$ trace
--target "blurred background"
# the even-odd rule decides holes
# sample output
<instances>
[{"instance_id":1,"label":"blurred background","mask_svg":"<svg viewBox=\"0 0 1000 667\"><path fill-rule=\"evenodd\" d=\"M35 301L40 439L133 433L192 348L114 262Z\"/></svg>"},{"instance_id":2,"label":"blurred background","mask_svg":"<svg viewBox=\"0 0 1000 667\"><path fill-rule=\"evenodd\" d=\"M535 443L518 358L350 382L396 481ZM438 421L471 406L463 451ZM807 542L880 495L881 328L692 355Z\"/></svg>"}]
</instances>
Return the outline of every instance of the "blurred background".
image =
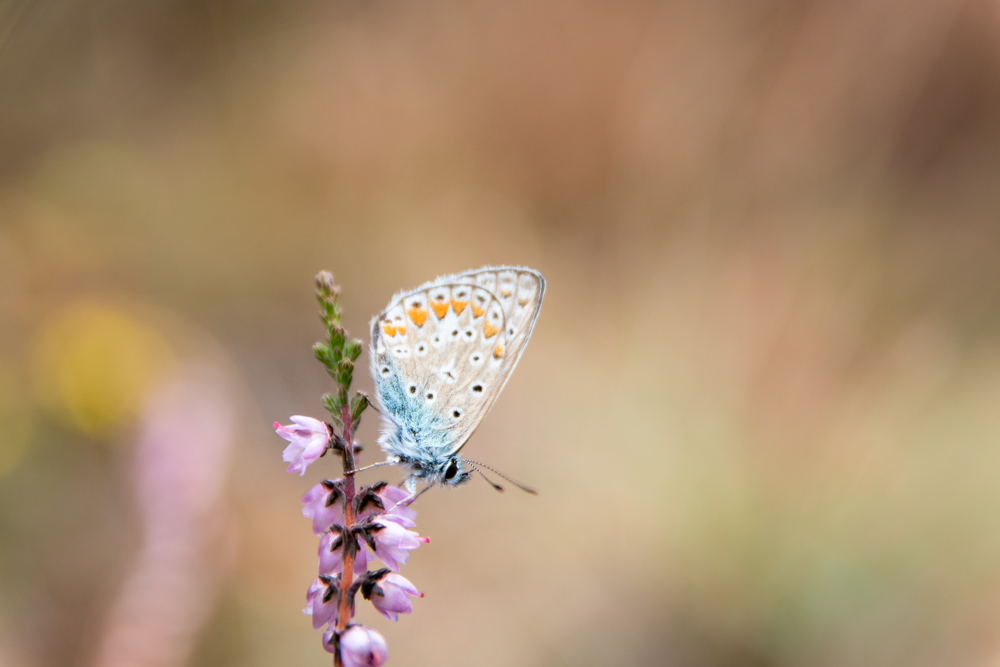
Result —
<instances>
[{"instance_id":1,"label":"blurred background","mask_svg":"<svg viewBox=\"0 0 1000 667\"><path fill-rule=\"evenodd\" d=\"M535 334L508 386L466 451L542 491L540 496L494 492L480 481L420 498L419 531L434 541L414 553L405 573L427 596L395 625L360 604L360 617L387 635L392 665L657 665L701 667L1000 666L1000 4L995 0L434 1L0 0L0 667L330 665L301 608L315 572L316 541L300 511L300 494L338 468L325 458L300 477L287 475L272 423L296 413L323 417L319 396L331 386L309 347L321 334L312 275L328 268L342 285L346 326L358 337L393 293L443 274L493 263L521 263L543 271L549 287ZM358 438L373 444L377 425L369 414Z\"/></svg>"}]
</instances>

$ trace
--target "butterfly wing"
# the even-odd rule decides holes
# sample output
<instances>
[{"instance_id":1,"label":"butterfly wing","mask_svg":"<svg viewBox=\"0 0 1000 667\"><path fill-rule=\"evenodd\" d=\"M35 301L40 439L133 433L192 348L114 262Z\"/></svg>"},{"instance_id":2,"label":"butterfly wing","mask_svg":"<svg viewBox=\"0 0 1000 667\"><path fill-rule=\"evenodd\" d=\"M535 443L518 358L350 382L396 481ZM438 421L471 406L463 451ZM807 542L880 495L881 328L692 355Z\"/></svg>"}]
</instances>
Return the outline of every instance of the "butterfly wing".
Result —
<instances>
[{"instance_id":1,"label":"butterfly wing","mask_svg":"<svg viewBox=\"0 0 1000 667\"><path fill-rule=\"evenodd\" d=\"M372 371L376 386L376 396L385 416L403 426L429 411L435 418L427 428L439 437L426 438L436 457L456 453L467 441L495 401L522 354L539 313L546 283L539 272L518 266L490 267L443 277L393 298L386 310L373 319L371 331ZM393 383L393 392L387 391L389 382ZM397 396L401 388L403 401Z\"/></svg>"}]
</instances>

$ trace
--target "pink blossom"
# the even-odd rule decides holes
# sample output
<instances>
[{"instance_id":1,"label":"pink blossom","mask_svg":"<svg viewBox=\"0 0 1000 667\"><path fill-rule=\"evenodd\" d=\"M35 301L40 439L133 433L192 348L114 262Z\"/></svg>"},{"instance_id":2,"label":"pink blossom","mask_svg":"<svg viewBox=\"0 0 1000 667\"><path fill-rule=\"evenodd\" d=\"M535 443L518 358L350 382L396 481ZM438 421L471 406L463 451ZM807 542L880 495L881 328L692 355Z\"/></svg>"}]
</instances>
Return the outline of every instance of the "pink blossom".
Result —
<instances>
[{"instance_id":1,"label":"pink blossom","mask_svg":"<svg viewBox=\"0 0 1000 667\"><path fill-rule=\"evenodd\" d=\"M308 589L306 606L303 610L303 614L312 616L313 629L318 629L322 626L336 622L338 600L335 594L324 603L324 598L328 589L328 584L317 578Z\"/></svg>"},{"instance_id":2,"label":"pink blossom","mask_svg":"<svg viewBox=\"0 0 1000 667\"><path fill-rule=\"evenodd\" d=\"M411 613L412 609L409 597L423 597L423 594L416 589L413 584L399 574L389 573L376 584L373 588L370 600L379 612L388 619L396 621L399 613Z\"/></svg>"},{"instance_id":3,"label":"pink blossom","mask_svg":"<svg viewBox=\"0 0 1000 667\"><path fill-rule=\"evenodd\" d=\"M327 652L332 654L336 652L336 647L334 641L335 639L333 630L328 630L323 633L322 638L324 648Z\"/></svg>"},{"instance_id":4,"label":"pink blossom","mask_svg":"<svg viewBox=\"0 0 1000 667\"><path fill-rule=\"evenodd\" d=\"M334 632L331 630L326 630L322 635L323 647L327 652L332 654L336 652L336 648L334 642Z\"/></svg>"},{"instance_id":5,"label":"pink blossom","mask_svg":"<svg viewBox=\"0 0 1000 667\"><path fill-rule=\"evenodd\" d=\"M329 428L324 422L310 417L296 415L291 417L292 425L284 426L274 423L274 428L279 435L290 443L283 452L283 461L290 463L286 471L290 473L299 472L303 476L307 467L321 456L325 451L331 436Z\"/></svg>"},{"instance_id":6,"label":"pink blossom","mask_svg":"<svg viewBox=\"0 0 1000 667\"><path fill-rule=\"evenodd\" d=\"M339 542L341 538L340 532L328 531L322 536L319 547L319 574L333 575L342 573L343 567L343 544ZM358 541L358 548L355 555L353 571L356 575L367 571L368 555ZM355 541L359 539L354 537Z\"/></svg>"},{"instance_id":7,"label":"pink blossom","mask_svg":"<svg viewBox=\"0 0 1000 667\"><path fill-rule=\"evenodd\" d=\"M412 498L411 494L400 488L382 483L381 488L373 487L383 504L384 510L369 506L359 515L358 520L362 521L367 517L382 513L381 517L395 522L406 528L411 528L415 526L416 512L405 505L399 504L403 501Z\"/></svg>"},{"instance_id":8,"label":"pink blossom","mask_svg":"<svg viewBox=\"0 0 1000 667\"><path fill-rule=\"evenodd\" d=\"M343 667L378 667L386 662L388 655L387 645L383 636L373 629L359 625L353 625L342 634L339 641L339 648L341 660Z\"/></svg>"},{"instance_id":9,"label":"pink blossom","mask_svg":"<svg viewBox=\"0 0 1000 667\"><path fill-rule=\"evenodd\" d=\"M400 564L405 564L408 559L408 551L418 548L421 543L430 542L429 538L421 537L416 533L405 528L395 521L393 517L383 515L376 518L373 522L376 526L371 533L375 546L375 554L392 572L398 572Z\"/></svg>"},{"instance_id":10,"label":"pink blossom","mask_svg":"<svg viewBox=\"0 0 1000 667\"><path fill-rule=\"evenodd\" d=\"M333 482L328 480L313 487L302 497L302 515L313 520L312 531L314 535L322 535L334 524L343 525L345 521L343 506L342 495L336 485L340 480Z\"/></svg>"}]
</instances>

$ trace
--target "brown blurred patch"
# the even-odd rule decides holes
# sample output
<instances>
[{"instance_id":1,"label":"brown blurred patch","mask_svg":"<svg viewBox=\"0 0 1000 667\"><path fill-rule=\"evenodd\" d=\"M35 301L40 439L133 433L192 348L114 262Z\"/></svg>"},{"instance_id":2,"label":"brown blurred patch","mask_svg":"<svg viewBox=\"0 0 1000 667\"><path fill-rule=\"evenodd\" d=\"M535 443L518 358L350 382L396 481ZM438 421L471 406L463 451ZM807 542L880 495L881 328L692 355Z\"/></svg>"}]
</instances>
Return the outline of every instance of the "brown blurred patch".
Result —
<instances>
[{"instance_id":1,"label":"brown blurred patch","mask_svg":"<svg viewBox=\"0 0 1000 667\"><path fill-rule=\"evenodd\" d=\"M318 395L329 388L308 350L318 333L310 279L322 267L337 273L348 328L357 336L393 293L441 274L491 263L525 263L544 272L550 288L533 340L506 390L469 447L480 458L541 490L539 498L495 494L483 485L421 498L420 530L435 541L415 555L406 575L427 593L412 616L383 629L399 664L857 665L989 663L997 652L997 400L1000 395L1000 201L995 184L1000 173L1000 13L995 2L945 0L850 2L391 3L41 2L17 0L0 5L0 374L18 390L0 395L0 423L8 425L0 445L18 461L0 480L0 659L30 665L74 663L99 630L87 619L110 604L139 536L121 456L53 416L28 389L36 338L48 316L73 303L146 303L201 327L231 356L245 385L249 415L237 427L233 492L241 544L223 600L201 636L193 664L328 664L317 637L297 615L314 567L314 545L297 500L310 484L335 472L323 461L304 479L285 477L270 423L293 413L320 414ZM72 334L54 352L55 375L72 371L68 350L89 340ZM86 406L99 399L98 383L81 391ZM375 442L374 419L359 432L363 443Z\"/></svg>"}]
</instances>

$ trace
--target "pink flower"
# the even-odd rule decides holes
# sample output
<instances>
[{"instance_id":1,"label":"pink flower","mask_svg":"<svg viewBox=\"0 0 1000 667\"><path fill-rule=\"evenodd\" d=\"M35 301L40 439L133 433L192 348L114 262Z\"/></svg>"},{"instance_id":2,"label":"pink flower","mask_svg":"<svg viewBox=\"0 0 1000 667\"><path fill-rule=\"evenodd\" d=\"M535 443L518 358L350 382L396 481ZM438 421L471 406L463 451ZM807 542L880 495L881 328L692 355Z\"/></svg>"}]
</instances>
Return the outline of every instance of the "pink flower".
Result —
<instances>
[{"instance_id":1,"label":"pink flower","mask_svg":"<svg viewBox=\"0 0 1000 667\"><path fill-rule=\"evenodd\" d=\"M339 531L328 531L322 536L319 547L319 573L333 576L342 573L343 567L343 547L341 535ZM355 574L360 574L366 572L368 558L367 553L358 541L358 546L355 556L353 569ZM354 537L355 541L359 539Z\"/></svg>"},{"instance_id":2,"label":"pink flower","mask_svg":"<svg viewBox=\"0 0 1000 667\"><path fill-rule=\"evenodd\" d=\"M387 645L383 636L373 629L359 625L352 625L341 636L339 640L339 648L341 660L343 667L378 667L386 662L388 655ZM323 641L327 641L326 634Z\"/></svg>"},{"instance_id":3,"label":"pink flower","mask_svg":"<svg viewBox=\"0 0 1000 667\"><path fill-rule=\"evenodd\" d=\"M388 619L396 621L399 613L411 613L412 609L409 597L423 597L423 594L416 589L413 584L399 574L389 573L376 584L372 589L370 600L379 612Z\"/></svg>"},{"instance_id":4,"label":"pink flower","mask_svg":"<svg viewBox=\"0 0 1000 667\"><path fill-rule=\"evenodd\" d=\"M322 634L323 646L327 652L332 654L336 652L337 648L336 647L334 633L332 630L327 630Z\"/></svg>"},{"instance_id":5,"label":"pink flower","mask_svg":"<svg viewBox=\"0 0 1000 667\"><path fill-rule=\"evenodd\" d=\"M290 473L299 472L303 476L307 467L321 456L325 451L331 437L330 431L326 424L319 420L309 417L296 415L291 417L292 425L282 426L275 422L274 427L277 433L290 443L283 452L283 461L290 463L286 471Z\"/></svg>"},{"instance_id":6,"label":"pink flower","mask_svg":"<svg viewBox=\"0 0 1000 667\"><path fill-rule=\"evenodd\" d=\"M369 506L358 517L359 522L370 516L382 513L382 518L393 521L408 529L415 526L416 512L407 506L399 504L403 501L412 498L412 495L400 488L382 483L381 487L372 487L382 502L384 510Z\"/></svg>"},{"instance_id":7,"label":"pink flower","mask_svg":"<svg viewBox=\"0 0 1000 667\"><path fill-rule=\"evenodd\" d=\"M328 590L328 584L317 578L308 589L307 596L307 605L303 610L303 614L312 616L313 629L319 629L322 625L336 622L338 601L336 594L332 596L324 602L324 598Z\"/></svg>"},{"instance_id":8,"label":"pink flower","mask_svg":"<svg viewBox=\"0 0 1000 667\"><path fill-rule=\"evenodd\" d=\"M392 572L398 572L400 564L405 564L408 559L408 551L418 548L421 543L430 542L429 538L421 537L416 533L405 528L395 521L393 516L383 515L376 518L372 523L376 526L370 531L375 545L375 554Z\"/></svg>"},{"instance_id":9,"label":"pink flower","mask_svg":"<svg viewBox=\"0 0 1000 667\"><path fill-rule=\"evenodd\" d=\"M337 485L340 480L333 482L327 480L311 488L302 498L302 515L313 520L312 531L314 535L321 535L327 531L331 525L337 524L341 525L345 523L342 494Z\"/></svg>"}]
</instances>

